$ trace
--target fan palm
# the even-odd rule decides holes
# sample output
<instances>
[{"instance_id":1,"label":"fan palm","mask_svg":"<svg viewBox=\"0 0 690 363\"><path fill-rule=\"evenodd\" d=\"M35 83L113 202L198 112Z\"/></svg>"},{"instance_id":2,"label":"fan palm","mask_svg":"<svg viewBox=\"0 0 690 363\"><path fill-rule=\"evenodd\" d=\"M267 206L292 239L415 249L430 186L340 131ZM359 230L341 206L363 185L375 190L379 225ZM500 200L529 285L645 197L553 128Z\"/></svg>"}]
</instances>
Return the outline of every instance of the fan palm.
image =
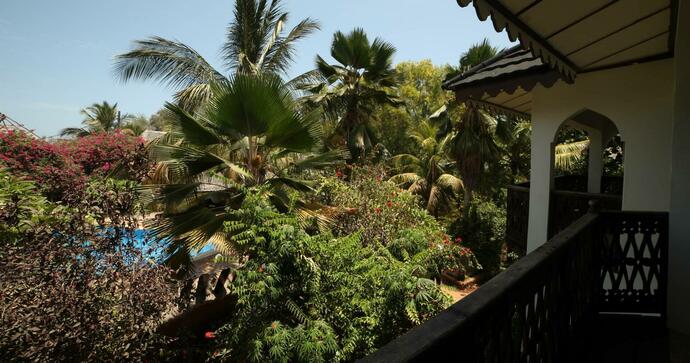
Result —
<instances>
[{"instance_id":1,"label":"fan palm","mask_svg":"<svg viewBox=\"0 0 690 363\"><path fill-rule=\"evenodd\" d=\"M497 120L487 113L471 104L467 103L459 121L454 124L452 128L444 126L443 130L451 132L452 138L449 146L464 184L464 200L466 206L471 201L472 193L479 187L480 179L486 163L497 159L500 154L500 149L496 143L495 134ZM461 56L460 68L466 70L496 55L497 49L491 46L486 39L482 42L474 45ZM438 112L437 119L446 120L445 125L452 125L447 112L444 108Z\"/></svg>"},{"instance_id":2,"label":"fan palm","mask_svg":"<svg viewBox=\"0 0 690 363\"><path fill-rule=\"evenodd\" d=\"M90 106L85 108L80 111L85 117L82 123L85 126L81 128L66 128L61 131L60 135L65 136L82 137L93 133L102 132L109 132L119 128L123 123L129 120L133 117L127 114L121 115L116 103L111 105L106 100L101 103L95 103Z\"/></svg>"},{"instance_id":3,"label":"fan palm","mask_svg":"<svg viewBox=\"0 0 690 363\"><path fill-rule=\"evenodd\" d=\"M280 210L287 210L294 202L299 212L313 215L308 206L291 200L290 190L303 191L310 190L308 184L291 176L296 171L329 166L347 156L338 151L322 152L322 133L318 112L304 113L299 111L287 87L277 76L238 74L227 82L211 84L211 96L206 106L194 116L174 103L166 105L176 129L151 146L159 165L166 167L165 183L145 187L154 193L152 201L164 207L163 219L152 229L157 236L170 241L168 251L171 265L180 265L189 261L189 253L200 249L210 243L221 253L231 253L230 235L224 232L223 223L233 218L228 209L239 208L248 188L257 187L265 191L265 195Z\"/></svg>"},{"instance_id":4,"label":"fan palm","mask_svg":"<svg viewBox=\"0 0 690 363\"><path fill-rule=\"evenodd\" d=\"M301 21L285 35L284 29L289 14L281 9L281 0L236 0L234 10L234 18L228 28L225 43L221 46L224 65L229 72L258 74L264 72L280 74L284 73L293 60L295 43L320 28L318 23L308 18ZM194 49L182 43L158 37L153 37L148 39L136 41L134 48L129 52L117 56L115 68L121 80L126 81L137 79L158 81L176 90L175 101L184 109L190 111L197 110L210 96L212 83L227 82L227 77L221 72L216 70Z\"/></svg>"},{"instance_id":5,"label":"fan palm","mask_svg":"<svg viewBox=\"0 0 690 363\"><path fill-rule=\"evenodd\" d=\"M390 180L407 189L411 192L422 197L428 212L436 217L450 206L455 197L463 188L462 180L448 172L454 167L454 163L446 158L447 145L451 139L451 135L447 135L439 140L436 138L437 130L430 122L424 121L418 125L416 129L410 132L409 136L416 143L420 150L417 156L409 154L401 154L394 156L392 160L396 168L400 173L393 176Z\"/></svg>"},{"instance_id":6,"label":"fan palm","mask_svg":"<svg viewBox=\"0 0 690 363\"><path fill-rule=\"evenodd\" d=\"M311 93L303 99L309 104L322 106L331 117L338 120L334 135L331 142L337 145L346 145L354 158L362 157L375 143L369 124L373 106L385 104L398 105L400 101L390 92L395 84L394 70L391 65L395 49L392 45L376 37L371 43L363 29L357 28L347 35L341 32L335 32L331 46L331 55L339 64L329 64L320 56L316 56L316 70L323 80L315 84L306 84L301 88Z\"/></svg>"}]
</instances>

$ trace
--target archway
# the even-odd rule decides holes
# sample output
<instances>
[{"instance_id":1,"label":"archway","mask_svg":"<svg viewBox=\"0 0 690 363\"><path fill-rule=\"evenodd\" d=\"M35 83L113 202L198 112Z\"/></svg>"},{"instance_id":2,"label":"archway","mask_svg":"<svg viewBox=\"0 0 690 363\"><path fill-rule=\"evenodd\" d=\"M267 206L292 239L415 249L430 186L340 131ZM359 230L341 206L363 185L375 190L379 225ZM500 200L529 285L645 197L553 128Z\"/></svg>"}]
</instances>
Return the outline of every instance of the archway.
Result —
<instances>
[{"instance_id":1,"label":"archway","mask_svg":"<svg viewBox=\"0 0 690 363\"><path fill-rule=\"evenodd\" d=\"M552 155L551 170L551 195L549 201L549 214L548 235L551 237L588 211L589 200L596 200L603 209L620 210L622 205L624 161L624 143L619 130L615 123L607 117L588 108L569 117L562 122L554 136L551 151Z\"/></svg>"}]
</instances>

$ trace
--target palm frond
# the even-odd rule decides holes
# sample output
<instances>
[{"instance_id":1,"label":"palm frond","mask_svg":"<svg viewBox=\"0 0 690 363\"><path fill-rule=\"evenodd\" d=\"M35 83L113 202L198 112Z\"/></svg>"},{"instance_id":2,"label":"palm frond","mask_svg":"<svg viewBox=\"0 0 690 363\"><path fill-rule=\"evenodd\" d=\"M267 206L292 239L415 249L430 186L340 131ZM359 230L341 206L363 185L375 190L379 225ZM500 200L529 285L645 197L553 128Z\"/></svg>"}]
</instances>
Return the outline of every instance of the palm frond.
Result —
<instances>
[{"instance_id":1,"label":"palm frond","mask_svg":"<svg viewBox=\"0 0 690 363\"><path fill-rule=\"evenodd\" d=\"M135 41L133 49L126 53L116 56L115 72L121 81L140 80L154 80L166 85L175 89L185 88L200 83L206 83L222 81L225 77L217 71L198 53L190 47L182 43L158 37L153 37L143 40Z\"/></svg>"},{"instance_id":2,"label":"palm frond","mask_svg":"<svg viewBox=\"0 0 690 363\"><path fill-rule=\"evenodd\" d=\"M555 165L558 169L567 171L572 169L578 161L584 157L584 153L589 147L589 140L583 140L570 143L556 145L555 150Z\"/></svg>"}]
</instances>

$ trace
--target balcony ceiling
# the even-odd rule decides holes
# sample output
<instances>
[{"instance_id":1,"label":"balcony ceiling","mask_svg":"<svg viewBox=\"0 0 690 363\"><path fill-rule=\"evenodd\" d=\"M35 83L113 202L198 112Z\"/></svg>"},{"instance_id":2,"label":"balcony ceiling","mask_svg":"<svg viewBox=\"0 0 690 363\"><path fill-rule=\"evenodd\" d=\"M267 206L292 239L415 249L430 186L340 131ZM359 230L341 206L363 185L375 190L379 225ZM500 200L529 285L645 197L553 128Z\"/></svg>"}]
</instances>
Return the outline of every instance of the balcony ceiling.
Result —
<instances>
[{"instance_id":1,"label":"balcony ceiling","mask_svg":"<svg viewBox=\"0 0 690 363\"><path fill-rule=\"evenodd\" d=\"M666 58L673 56L676 21L677 0L580 0L574 1L552 0L456 0L462 8L472 3L480 20L491 19L496 31L506 30L511 41L520 40L520 46L503 52L496 57L446 82L444 87L455 91L459 100L482 103L486 106L526 114L531 112L531 90L537 82L549 87L558 78L570 83L574 81L577 74Z\"/></svg>"},{"instance_id":2,"label":"balcony ceiling","mask_svg":"<svg viewBox=\"0 0 690 363\"><path fill-rule=\"evenodd\" d=\"M485 20L490 17L497 31L507 30L509 36L512 41L519 40L523 47L563 74L565 78L572 81L578 73L632 63L672 55L675 26L675 15L677 7L677 0L584 0L572 1L550 0L457 0L462 7L473 3L479 18Z\"/></svg>"}]
</instances>

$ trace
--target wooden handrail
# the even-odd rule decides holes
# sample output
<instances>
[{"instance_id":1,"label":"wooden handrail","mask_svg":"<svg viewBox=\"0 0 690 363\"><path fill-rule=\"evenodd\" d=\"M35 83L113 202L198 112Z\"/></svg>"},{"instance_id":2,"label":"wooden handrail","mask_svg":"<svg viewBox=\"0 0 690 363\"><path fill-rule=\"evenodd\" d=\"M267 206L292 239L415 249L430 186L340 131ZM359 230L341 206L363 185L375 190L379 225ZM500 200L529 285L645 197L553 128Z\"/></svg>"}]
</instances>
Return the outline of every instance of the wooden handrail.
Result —
<instances>
[{"instance_id":1,"label":"wooden handrail","mask_svg":"<svg viewBox=\"0 0 690 363\"><path fill-rule=\"evenodd\" d=\"M491 319L496 307L508 303L523 286L530 283L539 274L542 267L563 256L568 248L577 241L574 237L593 227L599 214L588 213L540 247L515 263L507 269L490 280L474 292L423 324L412 329L372 354L360 360L360 362L400 362L423 361L432 357L444 356L440 353L446 349L467 355L468 351L457 349L459 336L472 335L476 325Z\"/></svg>"},{"instance_id":2,"label":"wooden handrail","mask_svg":"<svg viewBox=\"0 0 690 363\"><path fill-rule=\"evenodd\" d=\"M663 321L665 314L668 259L668 212L644 212L596 211L596 204L591 204L592 210L557 234L546 243L511 266L462 300L421 325L414 328L360 361L365 362L410 362L447 361L460 354L463 362L577 361L592 343L588 338L600 313L619 312L630 314L656 314Z\"/></svg>"}]
</instances>

